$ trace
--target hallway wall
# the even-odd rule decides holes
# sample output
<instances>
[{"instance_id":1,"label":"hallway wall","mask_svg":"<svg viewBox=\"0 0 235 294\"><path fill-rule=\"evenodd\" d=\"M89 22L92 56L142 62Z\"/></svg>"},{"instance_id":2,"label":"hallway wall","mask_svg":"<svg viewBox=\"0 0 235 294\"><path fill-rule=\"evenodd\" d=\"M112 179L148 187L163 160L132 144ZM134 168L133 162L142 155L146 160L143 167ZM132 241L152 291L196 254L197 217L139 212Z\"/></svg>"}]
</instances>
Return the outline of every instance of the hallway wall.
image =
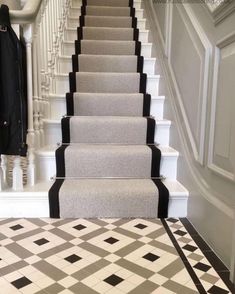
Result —
<instances>
[{"instance_id":1,"label":"hallway wall","mask_svg":"<svg viewBox=\"0 0 235 294\"><path fill-rule=\"evenodd\" d=\"M233 252L233 234L235 198L235 102L234 96L235 90L234 76L235 68L235 2L223 5L217 10L213 12L205 5L196 3L186 3L167 4L157 3L163 1L144 1L152 20L151 26L153 42L156 46L156 53L162 64L160 71L163 77L162 82L162 92L168 97L165 117L174 121L171 131L171 146L181 151L181 157L178 166L178 178L190 191L188 210L188 217L198 230L227 265L232 268ZM162 55L158 53L159 49L156 41L159 37L161 41ZM154 23L158 30L154 32Z\"/></svg>"}]
</instances>

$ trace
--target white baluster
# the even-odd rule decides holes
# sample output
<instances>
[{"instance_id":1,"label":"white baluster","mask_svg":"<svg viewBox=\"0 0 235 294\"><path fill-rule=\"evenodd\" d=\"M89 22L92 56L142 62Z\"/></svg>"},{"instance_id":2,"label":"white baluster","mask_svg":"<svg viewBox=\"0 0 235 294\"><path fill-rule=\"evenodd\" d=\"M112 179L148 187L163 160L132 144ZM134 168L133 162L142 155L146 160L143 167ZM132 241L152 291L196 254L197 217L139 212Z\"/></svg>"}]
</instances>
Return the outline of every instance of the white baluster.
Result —
<instances>
[{"instance_id":1,"label":"white baluster","mask_svg":"<svg viewBox=\"0 0 235 294\"><path fill-rule=\"evenodd\" d=\"M3 174L3 180L5 185L7 186L7 156L5 155L1 155L1 167Z\"/></svg>"},{"instance_id":2,"label":"white baluster","mask_svg":"<svg viewBox=\"0 0 235 294\"><path fill-rule=\"evenodd\" d=\"M35 31L33 47L33 90L34 94L33 99L33 118L34 122L35 138L35 148L39 148L40 146L40 140L39 121L39 106L38 87L38 76L37 78L38 73L37 66L38 68L37 59L37 54L38 56L37 47L37 34L36 36L37 31Z\"/></svg>"},{"instance_id":3,"label":"white baluster","mask_svg":"<svg viewBox=\"0 0 235 294\"><path fill-rule=\"evenodd\" d=\"M34 131L33 110L33 88L32 73L33 75L32 66L32 46L33 26L31 25L26 25L24 28L24 36L26 44L27 64L27 90L28 98L27 102L28 110L28 129L27 133L28 155L28 160L29 160L27 172L27 183L31 186L35 184L35 168L34 157L35 135Z\"/></svg>"},{"instance_id":4,"label":"white baluster","mask_svg":"<svg viewBox=\"0 0 235 294\"><path fill-rule=\"evenodd\" d=\"M23 189L23 171L21 167L21 160L20 156L16 156L14 159L13 166L13 187L12 187L14 191L24 190Z\"/></svg>"},{"instance_id":5,"label":"white baluster","mask_svg":"<svg viewBox=\"0 0 235 294\"><path fill-rule=\"evenodd\" d=\"M0 191L4 190L8 185L7 182L7 156L5 155L1 155L1 159L0 174Z\"/></svg>"}]
</instances>

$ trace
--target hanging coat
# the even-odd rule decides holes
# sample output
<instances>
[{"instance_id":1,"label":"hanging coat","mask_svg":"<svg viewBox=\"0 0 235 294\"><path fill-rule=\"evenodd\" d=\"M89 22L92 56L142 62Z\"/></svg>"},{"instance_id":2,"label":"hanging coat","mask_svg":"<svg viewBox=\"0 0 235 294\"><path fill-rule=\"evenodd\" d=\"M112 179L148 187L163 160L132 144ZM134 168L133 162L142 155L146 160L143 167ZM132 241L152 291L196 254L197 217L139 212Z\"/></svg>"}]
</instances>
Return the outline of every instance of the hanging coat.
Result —
<instances>
[{"instance_id":1,"label":"hanging coat","mask_svg":"<svg viewBox=\"0 0 235 294\"><path fill-rule=\"evenodd\" d=\"M9 14L9 8L5 5L0 6L0 154L26 156L27 148L26 141L27 119L26 94L26 89L25 68L26 70L25 61L25 50L21 41L19 40L11 26Z\"/></svg>"}]
</instances>

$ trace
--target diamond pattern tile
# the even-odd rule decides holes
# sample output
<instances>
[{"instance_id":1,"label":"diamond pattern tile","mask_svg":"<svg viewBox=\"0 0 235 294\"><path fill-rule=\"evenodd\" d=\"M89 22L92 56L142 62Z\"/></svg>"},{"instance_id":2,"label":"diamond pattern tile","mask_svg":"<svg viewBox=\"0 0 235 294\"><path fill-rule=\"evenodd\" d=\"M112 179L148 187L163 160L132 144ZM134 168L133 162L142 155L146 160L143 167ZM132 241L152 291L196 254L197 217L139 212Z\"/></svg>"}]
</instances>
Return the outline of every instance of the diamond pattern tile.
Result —
<instances>
[{"instance_id":1,"label":"diamond pattern tile","mask_svg":"<svg viewBox=\"0 0 235 294\"><path fill-rule=\"evenodd\" d=\"M41 246L49 242L47 239L44 238L40 239L33 242L39 246Z\"/></svg>"},{"instance_id":2,"label":"diamond pattern tile","mask_svg":"<svg viewBox=\"0 0 235 294\"><path fill-rule=\"evenodd\" d=\"M118 240L112 237L109 238L105 240L104 241L110 244L114 244L120 240Z\"/></svg>"},{"instance_id":3,"label":"diamond pattern tile","mask_svg":"<svg viewBox=\"0 0 235 294\"><path fill-rule=\"evenodd\" d=\"M190 294L202 292L214 294L223 294L232 293L231 285L226 278L230 274L222 264L213 269L212 260L208 260L197 243L204 244L198 237L194 240L195 232L191 235L180 219L173 218L167 219L165 223L169 230L165 229L163 221L156 219L139 219L75 219L66 220L44 219L11 219L0 222L1 235L0 246L0 276L1 293L38 294L75 294L79 293L94 294L100 293L114 294L183 293ZM197 285L192 277L192 272L198 279ZM176 242L181 251L181 255L175 247ZM190 268L189 272L185 266L186 261ZM219 269L223 270L221 280ZM208 258L215 255L209 254L207 249ZM175 241L171 241L172 235Z\"/></svg>"},{"instance_id":4,"label":"diamond pattern tile","mask_svg":"<svg viewBox=\"0 0 235 294\"><path fill-rule=\"evenodd\" d=\"M12 229L14 231L15 231L19 230L23 228L23 225L22 227L20 224L16 225L15 225L9 228Z\"/></svg>"},{"instance_id":5,"label":"diamond pattern tile","mask_svg":"<svg viewBox=\"0 0 235 294\"><path fill-rule=\"evenodd\" d=\"M159 259L159 256L156 255L151 253L147 253L147 254L143 256L143 258L152 262L153 262L158 259Z\"/></svg>"},{"instance_id":6,"label":"diamond pattern tile","mask_svg":"<svg viewBox=\"0 0 235 294\"><path fill-rule=\"evenodd\" d=\"M28 278L24 277L23 277L21 278L20 278L10 283L15 287L15 288L20 289L32 283Z\"/></svg>"},{"instance_id":7,"label":"diamond pattern tile","mask_svg":"<svg viewBox=\"0 0 235 294\"><path fill-rule=\"evenodd\" d=\"M82 258L76 255L77 254L73 254L65 258L65 260L71 263L74 263L82 259Z\"/></svg>"},{"instance_id":8,"label":"diamond pattern tile","mask_svg":"<svg viewBox=\"0 0 235 294\"><path fill-rule=\"evenodd\" d=\"M115 286L122 282L124 280L118 276L114 274L110 276L104 280L105 282L113 286Z\"/></svg>"}]
</instances>

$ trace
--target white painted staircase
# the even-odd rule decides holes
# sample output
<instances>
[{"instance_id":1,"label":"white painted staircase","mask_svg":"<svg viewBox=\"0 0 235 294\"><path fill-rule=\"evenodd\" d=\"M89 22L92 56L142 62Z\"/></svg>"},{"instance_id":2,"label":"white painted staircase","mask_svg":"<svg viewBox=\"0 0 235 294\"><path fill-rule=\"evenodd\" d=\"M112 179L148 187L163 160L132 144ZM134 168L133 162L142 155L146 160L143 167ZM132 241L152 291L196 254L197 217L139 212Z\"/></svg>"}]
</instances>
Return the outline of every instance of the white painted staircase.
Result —
<instances>
[{"instance_id":1,"label":"white painted staircase","mask_svg":"<svg viewBox=\"0 0 235 294\"><path fill-rule=\"evenodd\" d=\"M35 151L37 183L34 187L28 188L21 192L12 192L5 190L0 198L0 215L3 217L15 216L16 217L49 217L49 212L48 191L53 182L52 179L56 174L55 151L58 147L57 144L61 142L61 117L66 114L66 106L65 93L69 92L69 82L68 73L72 71L72 62L71 55L75 53L75 48L74 41L77 37L77 28L79 21L81 1L77 0L73 0L73 5L70 9L67 19L67 26L64 33L64 38L61 45L61 54L58 61L58 71L55 77L55 88L54 93L50 93L49 97L50 109L49 118L44 119L44 136L45 147ZM152 44L148 42L149 36L149 30L146 29L147 21L144 17L141 0L134 0L134 7L136 8L137 26L139 29L139 39L142 43L141 55L144 56L144 68L143 72L147 74L147 93L152 94L151 109L151 115L156 119L155 143L159 144L158 147L162 152L161 173L166 179L164 183L168 189L170 194L169 209L168 216L183 217L187 215L187 206L188 192L177 180L177 162L179 153L169 146L169 141L171 121L164 119L164 110L165 96L159 96L159 82L160 76L155 74L155 67L157 60L151 56Z\"/></svg>"}]
</instances>

